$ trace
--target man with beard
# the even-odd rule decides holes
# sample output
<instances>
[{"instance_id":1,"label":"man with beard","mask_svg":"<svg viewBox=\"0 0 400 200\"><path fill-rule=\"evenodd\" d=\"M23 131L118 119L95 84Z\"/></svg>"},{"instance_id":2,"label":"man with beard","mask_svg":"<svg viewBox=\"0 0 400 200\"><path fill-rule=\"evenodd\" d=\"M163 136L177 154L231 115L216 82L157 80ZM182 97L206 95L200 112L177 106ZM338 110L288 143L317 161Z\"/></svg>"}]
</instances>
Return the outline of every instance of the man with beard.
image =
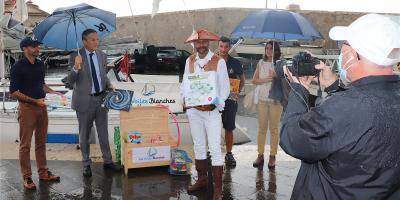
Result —
<instances>
[{"instance_id":1,"label":"man with beard","mask_svg":"<svg viewBox=\"0 0 400 200\"><path fill-rule=\"evenodd\" d=\"M217 97L218 100L217 105L212 104L187 108L187 113L189 121L191 133L194 142L195 164L198 175L198 181L187 189L189 193L199 191L207 187L207 154L206 145L208 145L211 156L214 188L213 200L221 199L222 185L223 161L221 151L221 131L222 127L220 111L224 108L225 101L228 97L230 92L230 84L225 61L221 58L209 50L209 41L218 41L220 37L203 29L199 29L187 39L185 43L193 43L197 53L192 55L187 59L183 78L181 92L184 98L188 97L189 89L189 82L188 78L189 74L201 74L207 72L215 72L216 77Z\"/></svg>"},{"instance_id":2,"label":"man with beard","mask_svg":"<svg viewBox=\"0 0 400 200\"><path fill-rule=\"evenodd\" d=\"M63 94L54 91L45 84L45 67L43 62L36 57L39 55L39 46L41 43L29 37L25 37L20 43L20 47L24 54L24 57L14 64L11 69L10 86L10 94L19 101L18 113L20 145L19 150L19 155L21 171L24 181L24 188L28 190L35 190L36 186L32 180L32 176L30 160L30 150L33 133L35 133L35 154L39 177L40 181L59 181L60 177L53 174L48 170L46 160L46 143L48 123L48 119L47 108L44 99L47 93L62 95Z\"/></svg>"}]
</instances>

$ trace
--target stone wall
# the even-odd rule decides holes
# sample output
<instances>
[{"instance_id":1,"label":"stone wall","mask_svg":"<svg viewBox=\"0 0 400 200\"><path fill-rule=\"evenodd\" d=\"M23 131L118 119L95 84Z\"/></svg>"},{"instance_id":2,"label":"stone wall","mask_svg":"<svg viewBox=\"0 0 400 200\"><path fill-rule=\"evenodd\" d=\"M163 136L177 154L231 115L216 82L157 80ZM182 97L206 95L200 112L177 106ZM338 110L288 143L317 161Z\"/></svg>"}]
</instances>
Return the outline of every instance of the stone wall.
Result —
<instances>
[{"instance_id":1,"label":"stone wall","mask_svg":"<svg viewBox=\"0 0 400 200\"><path fill-rule=\"evenodd\" d=\"M141 41L156 45L169 46L175 46L181 49L192 50L191 46L182 42L192 33L192 23L197 28L203 28L221 35L228 36L239 23L245 17L250 13L261 9L229 8L218 8L216 9L208 9L184 12L184 11L158 14L152 19L150 15L140 15L132 17L123 17L117 18L117 31L111 35L110 39L117 38L140 38ZM327 40L325 44L326 48L336 48L335 42L328 39L328 35L330 28L336 25L348 25L353 21L365 13L336 12L318 11L305 11L301 10L297 11L311 21ZM316 44L323 45L321 40Z\"/></svg>"}]
</instances>

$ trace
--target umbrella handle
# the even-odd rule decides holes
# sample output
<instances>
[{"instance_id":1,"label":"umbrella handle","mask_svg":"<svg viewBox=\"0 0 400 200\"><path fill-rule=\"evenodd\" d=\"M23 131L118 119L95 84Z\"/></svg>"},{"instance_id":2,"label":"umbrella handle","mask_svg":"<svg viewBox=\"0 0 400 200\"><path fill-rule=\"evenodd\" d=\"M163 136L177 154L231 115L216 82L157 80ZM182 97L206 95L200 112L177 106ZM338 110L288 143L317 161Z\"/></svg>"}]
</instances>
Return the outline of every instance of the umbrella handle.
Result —
<instances>
[{"instance_id":1,"label":"umbrella handle","mask_svg":"<svg viewBox=\"0 0 400 200\"><path fill-rule=\"evenodd\" d=\"M78 56L81 56L78 48L77 50ZM77 68L78 67L79 70L81 68L81 64L78 64Z\"/></svg>"},{"instance_id":2,"label":"umbrella handle","mask_svg":"<svg viewBox=\"0 0 400 200\"><path fill-rule=\"evenodd\" d=\"M76 38L74 39L76 39L76 43L78 56L81 56L79 50L78 39L76 27L76 19L75 14L76 13L72 12L73 21L75 33Z\"/></svg>"}]
</instances>

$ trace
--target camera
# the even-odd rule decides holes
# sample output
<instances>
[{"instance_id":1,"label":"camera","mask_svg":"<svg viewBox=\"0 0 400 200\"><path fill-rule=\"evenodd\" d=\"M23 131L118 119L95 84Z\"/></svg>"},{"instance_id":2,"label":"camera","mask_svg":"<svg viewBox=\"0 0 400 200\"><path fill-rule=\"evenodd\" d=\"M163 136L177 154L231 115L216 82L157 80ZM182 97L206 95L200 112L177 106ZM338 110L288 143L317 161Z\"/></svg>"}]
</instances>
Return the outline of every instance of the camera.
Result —
<instances>
[{"instance_id":1,"label":"camera","mask_svg":"<svg viewBox=\"0 0 400 200\"><path fill-rule=\"evenodd\" d=\"M299 54L295 55L292 60L292 61L291 65L288 61L287 66L288 70L295 76L297 77L310 76L314 76L318 75L320 70L314 68L316 64L317 66L320 62L319 58L313 57L309 53L305 52L299 52Z\"/></svg>"}]
</instances>

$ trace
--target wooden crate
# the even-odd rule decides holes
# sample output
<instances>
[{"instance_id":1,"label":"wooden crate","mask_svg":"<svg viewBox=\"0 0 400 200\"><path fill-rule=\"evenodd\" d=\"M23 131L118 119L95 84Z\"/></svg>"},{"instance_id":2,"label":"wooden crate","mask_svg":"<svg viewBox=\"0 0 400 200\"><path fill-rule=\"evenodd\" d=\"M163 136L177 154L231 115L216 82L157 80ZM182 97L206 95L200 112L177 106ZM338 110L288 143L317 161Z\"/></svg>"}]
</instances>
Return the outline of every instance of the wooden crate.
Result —
<instances>
[{"instance_id":1,"label":"wooden crate","mask_svg":"<svg viewBox=\"0 0 400 200\"><path fill-rule=\"evenodd\" d=\"M124 169L125 174L127 174L129 169L134 168L152 167L170 165L170 158L171 146L174 146L176 143L169 134L168 118L169 116L168 111L162 108L154 107L138 107L130 110L130 112L121 112L120 116L121 122L121 152L122 154L121 159ZM131 132L139 132L141 143L130 143L127 139L127 133Z\"/></svg>"}]
</instances>

